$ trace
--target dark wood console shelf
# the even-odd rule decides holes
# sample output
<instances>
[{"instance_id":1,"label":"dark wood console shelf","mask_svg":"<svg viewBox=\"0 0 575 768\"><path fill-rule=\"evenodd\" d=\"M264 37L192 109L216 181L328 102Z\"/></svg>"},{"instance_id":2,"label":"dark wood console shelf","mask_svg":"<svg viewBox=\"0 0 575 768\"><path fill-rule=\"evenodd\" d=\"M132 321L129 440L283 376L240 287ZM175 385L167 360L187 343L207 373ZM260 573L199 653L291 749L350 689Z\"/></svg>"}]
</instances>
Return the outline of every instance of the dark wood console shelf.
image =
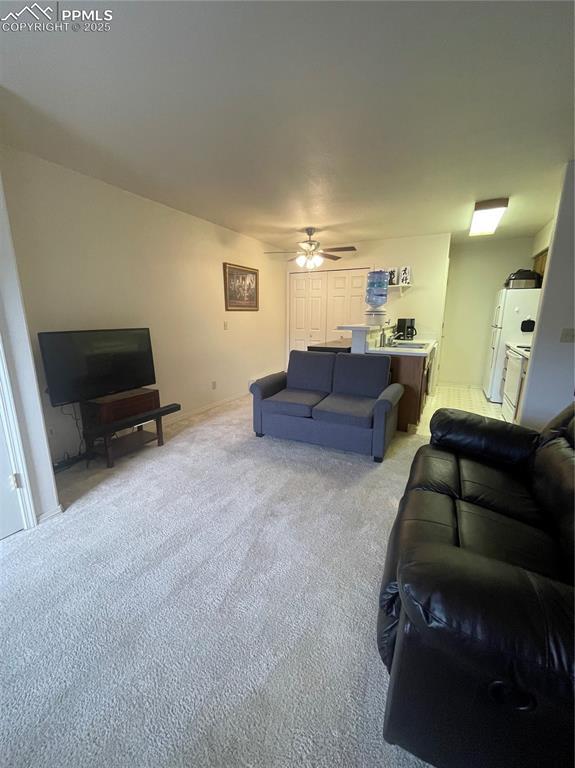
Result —
<instances>
[{"instance_id":1,"label":"dark wood console shelf","mask_svg":"<svg viewBox=\"0 0 575 768\"><path fill-rule=\"evenodd\" d=\"M163 444L162 417L181 410L180 404L175 403L160 407L158 390L144 388L99 398L81 403L81 409L87 460L98 454L105 455L108 467L113 467L115 458L137 449L152 441L157 440L159 446ZM153 421L156 425L156 431L152 432L143 429L143 424ZM136 431L114 438L115 433L137 426ZM99 445L94 441L103 437L103 442Z\"/></svg>"}]
</instances>

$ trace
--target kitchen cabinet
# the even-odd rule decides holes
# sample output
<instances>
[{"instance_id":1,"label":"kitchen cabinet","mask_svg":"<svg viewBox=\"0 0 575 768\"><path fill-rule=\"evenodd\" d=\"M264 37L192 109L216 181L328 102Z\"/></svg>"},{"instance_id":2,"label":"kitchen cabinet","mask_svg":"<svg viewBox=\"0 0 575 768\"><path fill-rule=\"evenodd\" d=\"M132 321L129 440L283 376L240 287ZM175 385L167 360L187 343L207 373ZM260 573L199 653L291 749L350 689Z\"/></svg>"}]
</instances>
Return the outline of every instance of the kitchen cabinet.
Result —
<instances>
[{"instance_id":1,"label":"kitchen cabinet","mask_svg":"<svg viewBox=\"0 0 575 768\"><path fill-rule=\"evenodd\" d=\"M427 356L404 355L396 355L390 356L391 363L390 370L390 383L401 383L404 387L404 393L399 403L398 410L398 430L403 431L414 431L419 423L428 395L432 393L433 379L433 369L435 358L435 347Z\"/></svg>"},{"instance_id":2,"label":"kitchen cabinet","mask_svg":"<svg viewBox=\"0 0 575 768\"><path fill-rule=\"evenodd\" d=\"M542 276L544 275L548 253L548 248L546 248L533 257L533 270Z\"/></svg>"}]
</instances>

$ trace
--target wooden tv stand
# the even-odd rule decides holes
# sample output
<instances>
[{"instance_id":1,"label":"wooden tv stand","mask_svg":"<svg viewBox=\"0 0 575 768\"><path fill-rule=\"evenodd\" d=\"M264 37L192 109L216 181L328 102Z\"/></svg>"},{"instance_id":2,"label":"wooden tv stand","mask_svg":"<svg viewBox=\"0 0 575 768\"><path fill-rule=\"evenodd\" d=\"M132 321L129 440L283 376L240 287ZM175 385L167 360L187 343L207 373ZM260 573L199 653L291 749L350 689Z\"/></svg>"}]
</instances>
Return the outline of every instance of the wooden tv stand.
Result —
<instances>
[{"instance_id":1,"label":"wooden tv stand","mask_svg":"<svg viewBox=\"0 0 575 768\"><path fill-rule=\"evenodd\" d=\"M157 440L159 446L163 444L162 416L180 410L180 405L176 403L160 407L159 391L155 389L142 388L93 399L80 403L87 460L100 453L105 455L108 467L113 467L114 459L143 446L148 443ZM144 431L143 424L149 421L156 421L156 432ZM114 433L135 426L137 430L119 437ZM100 445L94 442L99 438L104 439Z\"/></svg>"}]
</instances>

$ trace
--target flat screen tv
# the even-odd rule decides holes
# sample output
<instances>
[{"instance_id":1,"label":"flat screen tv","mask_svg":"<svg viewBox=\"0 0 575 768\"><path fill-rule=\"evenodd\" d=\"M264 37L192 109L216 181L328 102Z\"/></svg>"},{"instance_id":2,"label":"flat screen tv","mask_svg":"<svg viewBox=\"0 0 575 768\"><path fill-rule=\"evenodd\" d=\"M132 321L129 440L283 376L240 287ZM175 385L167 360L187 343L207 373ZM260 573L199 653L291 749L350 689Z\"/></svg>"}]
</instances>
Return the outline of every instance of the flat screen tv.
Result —
<instances>
[{"instance_id":1,"label":"flat screen tv","mask_svg":"<svg viewBox=\"0 0 575 768\"><path fill-rule=\"evenodd\" d=\"M149 328L131 328L126 329L53 332L42 332L38 334L50 400L53 406L83 401L156 383Z\"/></svg>"}]
</instances>

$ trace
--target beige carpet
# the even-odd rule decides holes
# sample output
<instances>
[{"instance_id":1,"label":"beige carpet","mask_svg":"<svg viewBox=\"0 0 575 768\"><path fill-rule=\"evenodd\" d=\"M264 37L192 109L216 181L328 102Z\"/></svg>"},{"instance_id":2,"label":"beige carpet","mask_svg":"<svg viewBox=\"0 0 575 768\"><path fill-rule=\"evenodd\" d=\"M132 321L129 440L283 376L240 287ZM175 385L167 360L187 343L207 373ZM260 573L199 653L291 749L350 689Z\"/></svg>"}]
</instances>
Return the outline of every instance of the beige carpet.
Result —
<instances>
[{"instance_id":1,"label":"beige carpet","mask_svg":"<svg viewBox=\"0 0 575 768\"><path fill-rule=\"evenodd\" d=\"M386 543L414 452L425 438L399 436L381 466L364 457L252 435L249 402L244 400L171 428L164 448L151 447L119 462L114 470L74 468L58 477L67 511L32 530L7 539L0 545L2 631L0 752L3 764L12 768L184 768L421 768L423 763L383 741L382 728L387 675L377 655L375 633L378 594Z\"/></svg>"}]
</instances>

